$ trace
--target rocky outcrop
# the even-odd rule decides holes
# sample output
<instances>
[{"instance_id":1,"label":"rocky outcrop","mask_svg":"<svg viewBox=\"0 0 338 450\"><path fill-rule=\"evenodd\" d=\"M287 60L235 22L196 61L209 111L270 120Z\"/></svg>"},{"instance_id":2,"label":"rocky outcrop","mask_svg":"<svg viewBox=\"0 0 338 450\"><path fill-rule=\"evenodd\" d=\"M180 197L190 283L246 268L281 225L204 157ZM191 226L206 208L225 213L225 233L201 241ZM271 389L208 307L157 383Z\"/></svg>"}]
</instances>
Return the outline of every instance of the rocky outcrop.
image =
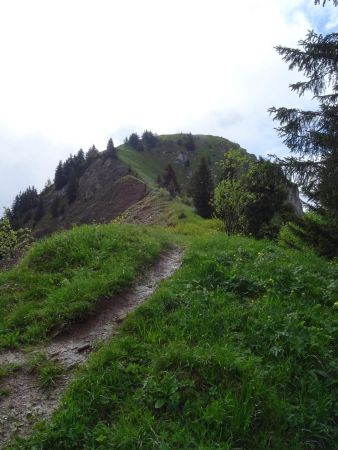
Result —
<instances>
[{"instance_id":1,"label":"rocky outcrop","mask_svg":"<svg viewBox=\"0 0 338 450\"><path fill-rule=\"evenodd\" d=\"M33 228L34 234L39 237L49 234L57 230L69 228L75 224L81 224L98 222L99 223L108 222L115 218L135 203L142 199L147 194L147 188L146 184L135 176L127 165L117 159L113 159L102 155L93 161L79 180L79 184L76 199L73 203L68 203L66 195L66 188L56 192L53 187L44 196L44 201L46 212L45 216ZM50 212L51 206L56 197L59 197L60 205L60 213L54 218Z\"/></svg>"}]
</instances>

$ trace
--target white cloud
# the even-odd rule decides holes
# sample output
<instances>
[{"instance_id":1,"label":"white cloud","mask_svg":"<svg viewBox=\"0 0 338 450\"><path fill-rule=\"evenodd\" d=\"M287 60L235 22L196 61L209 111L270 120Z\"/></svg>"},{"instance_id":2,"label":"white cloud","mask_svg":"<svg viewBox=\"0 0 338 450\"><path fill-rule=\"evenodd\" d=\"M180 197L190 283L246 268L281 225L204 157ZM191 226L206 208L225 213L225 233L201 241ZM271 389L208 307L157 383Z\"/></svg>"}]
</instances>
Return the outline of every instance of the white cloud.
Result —
<instances>
[{"instance_id":1,"label":"white cloud","mask_svg":"<svg viewBox=\"0 0 338 450\"><path fill-rule=\"evenodd\" d=\"M298 76L290 73L272 47L278 44L296 45L310 27L303 0L244 0L237 2L218 0L96 0L62 0L51 2L43 0L0 2L0 53L2 64L0 76L0 148L1 158L0 177L3 183L11 179L11 188L0 192L0 204L8 204L18 190L22 188L16 169L24 149L34 157L25 159L24 181L37 184L52 173L57 160L65 157L65 151L76 151L82 146L85 150L94 143L102 149L110 135L118 144L128 132L149 128L158 133L188 131L219 134L239 142L250 151L269 153L268 148L280 146L266 111L269 106L295 103L299 100L289 92L288 84ZM7 160L9 150L20 157L9 165ZM28 135L37 137L33 143L24 137ZM6 135L7 145L3 145L2 135Z\"/></svg>"}]
</instances>

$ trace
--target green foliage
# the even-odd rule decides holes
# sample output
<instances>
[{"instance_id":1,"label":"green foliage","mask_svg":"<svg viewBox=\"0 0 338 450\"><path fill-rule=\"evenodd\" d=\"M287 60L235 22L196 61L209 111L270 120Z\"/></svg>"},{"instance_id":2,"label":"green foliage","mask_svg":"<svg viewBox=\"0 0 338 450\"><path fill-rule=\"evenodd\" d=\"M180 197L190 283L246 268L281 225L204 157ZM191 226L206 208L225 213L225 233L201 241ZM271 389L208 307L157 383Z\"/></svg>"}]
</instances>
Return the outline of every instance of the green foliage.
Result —
<instances>
[{"instance_id":1,"label":"green foliage","mask_svg":"<svg viewBox=\"0 0 338 450\"><path fill-rule=\"evenodd\" d=\"M338 292L336 277L337 265L328 263L308 252L286 251L268 242L217 235L195 239L186 255L183 267L169 280L161 285L150 301L128 317L117 336L94 355L67 392L51 423L41 427L27 440L18 441L17 448L24 449L133 448L222 449L244 448L252 450L273 449L286 450L335 449L337 440L335 421L335 406L337 398L335 346L334 337L338 324L333 312Z\"/></svg>"},{"instance_id":2,"label":"green foliage","mask_svg":"<svg viewBox=\"0 0 338 450\"><path fill-rule=\"evenodd\" d=\"M193 198L194 205L198 214L205 218L210 218L212 215L212 207L211 203L212 199L214 186L212 177L208 163L206 158L202 158L196 171L192 174L191 187L190 191Z\"/></svg>"},{"instance_id":3,"label":"green foliage","mask_svg":"<svg viewBox=\"0 0 338 450\"><path fill-rule=\"evenodd\" d=\"M294 156L283 158L282 163L286 171L294 177L310 200L310 205L320 213L338 224L338 171L337 167L338 155L338 134L337 130L338 116L338 108L337 104L338 94L338 33L332 33L325 36L310 31L305 39L299 42L299 48L277 47L278 52L289 66L290 70L297 69L305 75L305 80L292 84L290 88L300 96L309 91L316 100L318 107L317 111L302 110L294 108L270 108L270 112L279 123L278 133ZM314 2L320 5L320 0Z\"/></svg>"},{"instance_id":4,"label":"green foliage","mask_svg":"<svg viewBox=\"0 0 338 450\"><path fill-rule=\"evenodd\" d=\"M320 255L329 258L334 258L338 256L338 228L323 216L313 213L309 213L301 218L294 218L292 222L288 222L285 226L281 228L279 235L279 241L281 245L293 248L300 249L308 248L313 250Z\"/></svg>"},{"instance_id":5,"label":"green foliage","mask_svg":"<svg viewBox=\"0 0 338 450\"><path fill-rule=\"evenodd\" d=\"M59 363L55 361L49 360L45 354L41 352L35 352L29 356L28 360L26 364L28 371L35 374L37 377L40 388L47 390L53 388L56 384L59 378L63 375L64 371L63 366Z\"/></svg>"},{"instance_id":6,"label":"green foliage","mask_svg":"<svg viewBox=\"0 0 338 450\"><path fill-rule=\"evenodd\" d=\"M16 363L5 363L7 364L2 364L0 367L0 380L9 376L21 369L22 366L20 364ZM0 393L0 397L1 399L1 395Z\"/></svg>"},{"instance_id":7,"label":"green foliage","mask_svg":"<svg viewBox=\"0 0 338 450\"><path fill-rule=\"evenodd\" d=\"M244 232L246 229L245 211L249 204L254 199L253 195L248 192L244 189L242 184L239 180L231 179L222 180L215 189L214 196L214 208L215 216L223 220L225 231L229 234Z\"/></svg>"},{"instance_id":8,"label":"green foliage","mask_svg":"<svg viewBox=\"0 0 338 450\"><path fill-rule=\"evenodd\" d=\"M242 149L236 148L230 148L224 155L223 159L218 163L221 173L221 179L238 180L242 179L247 173L250 167L254 160Z\"/></svg>"},{"instance_id":9,"label":"green foliage","mask_svg":"<svg viewBox=\"0 0 338 450\"><path fill-rule=\"evenodd\" d=\"M215 214L224 221L227 233L242 232L259 238L264 237L276 238L281 225L294 217L293 207L287 204L288 189L291 185L283 173L280 166L262 158L258 160L251 157L240 149L230 149L219 164L223 179L216 188L214 198Z\"/></svg>"},{"instance_id":10,"label":"green foliage","mask_svg":"<svg viewBox=\"0 0 338 450\"><path fill-rule=\"evenodd\" d=\"M252 194L252 201L246 206L245 215L247 222L247 232L257 237L261 237L269 235L269 237L276 237L280 227L280 223L276 222L277 216L279 215L279 221L283 223L283 216L291 219L293 215L291 209L286 204L288 182L280 167L276 164L261 158L260 160L250 166L250 168L245 179L246 190ZM274 220L275 218L276 230L274 233Z\"/></svg>"},{"instance_id":11,"label":"green foliage","mask_svg":"<svg viewBox=\"0 0 338 450\"><path fill-rule=\"evenodd\" d=\"M131 283L140 269L157 257L166 240L165 235L148 229L129 226L106 225L74 227L71 231L56 234L35 244L17 268L0 274L0 347L13 347L22 343L35 342L45 338L51 330L60 329L94 309L96 300L103 296L110 296L122 287Z\"/></svg>"},{"instance_id":12,"label":"green foliage","mask_svg":"<svg viewBox=\"0 0 338 450\"><path fill-rule=\"evenodd\" d=\"M2 259L9 255L14 249L17 243L17 237L16 233L12 228L8 216L3 216L5 217L0 218L0 259Z\"/></svg>"}]
</instances>

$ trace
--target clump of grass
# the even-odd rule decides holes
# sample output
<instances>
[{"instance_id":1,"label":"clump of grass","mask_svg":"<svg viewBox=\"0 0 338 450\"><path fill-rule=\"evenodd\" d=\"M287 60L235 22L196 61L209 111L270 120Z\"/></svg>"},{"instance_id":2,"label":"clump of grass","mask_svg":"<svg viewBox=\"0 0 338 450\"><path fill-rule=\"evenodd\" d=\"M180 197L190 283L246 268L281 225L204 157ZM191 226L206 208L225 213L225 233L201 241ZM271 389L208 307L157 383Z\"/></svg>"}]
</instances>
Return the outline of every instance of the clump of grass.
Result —
<instances>
[{"instance_id":1,"label":"clump of grass","mask_svg":"<svg viewBox=\"0 0 338 450\"><path fill-rule=\"evenodd\" d=\"M18 448L60 449L95 448L183 448L231 449L235 448L295 450L336 448L335 405L337 401L335 343L337 320L333 313L338 292L336 264L327 262L311 254L284 250L269 242L224 236L215 234L194 240L185 258L183 267L154 294L153 298L126 319L117 337L94 354L64 397L62 405L48 425L38 431L27 441L21 441Z\"/></svg>"},{"instance_id":2,"label":"clump of grass","mask_svg":"<svg viewBox=\"0 0 338 450\"><path fill-rule=\"evenodd\" d=\"M32 373L34 373L37 377L39 385L42 389L51 389L57 382L64 372L64 367L59 363L55 361L49 360L46 355L42 352L35 352L28 358L27 363L27 370Z\"/></svg>"},{"instance_id":3,"label":"clump of grass","mask_svg":"<svg viewBox=\"0 0 338 450\"><path fill-rule=\"evenodd\" d=\"M157 257L168 239L163 232L127 225L108 224L102 225L76 227L69 231L56 234L34 245L18 268L0 274L0 348L9 347L16 347L23 344L41 341L47 337L51 331L65 327L94 309L96 300L103 296L110 296L126 285L132 283L138 272Z\"/></svg>"},{"instance_id":4,"label":"clump of grass","mask_svg":"<svg viewBox=\"0 0 338 450\"><path fill-rule=\"evenodd\" d=\"M11 375L22 368L22 365L18 363L7 363L0 366L0 382L2 378L5 378Z\"/></svg>"},{"instance_id":5,"label":"clump of grass","mask_svg":"<svg viewBox=\"0 0 338 450\"><path fill-rule=\"evenodd\" d=\"M6 397L10 395L10 389L8 388L4 388L0 387L0 400L2 396L3 397Z\"/></svg>"}]
</instances>

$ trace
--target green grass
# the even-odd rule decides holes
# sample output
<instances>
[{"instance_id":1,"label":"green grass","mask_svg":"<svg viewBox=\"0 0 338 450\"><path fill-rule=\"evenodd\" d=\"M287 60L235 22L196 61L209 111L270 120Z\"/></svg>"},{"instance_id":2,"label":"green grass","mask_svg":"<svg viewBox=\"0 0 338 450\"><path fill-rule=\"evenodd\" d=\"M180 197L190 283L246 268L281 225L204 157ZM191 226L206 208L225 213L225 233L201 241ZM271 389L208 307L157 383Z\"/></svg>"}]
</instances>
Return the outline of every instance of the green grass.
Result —
<instances>
[{"instance_id":1,"label":"green grass","mask_svg":"<svg viewBox=\"0 0 338 450\"><path fill-rule=\"evenodd\" d=\"M138 151L126 145L121 145L118 149L118 155L119 159L132 168L150 187L155 188L157 185L157 179L158 175L162 175L166 166L170 163L174 168L179 184L184 192L189 185L189 180L192 172L197 166L201 157L206 157L209 161L213 171L216 171L215 163L221 160L226 150L232 147L239 147L239 145L231 142L224 138L207 135L194 135L194 141L196 146L196 150L192 152L187 151L185 147L185 135L177 134L171 135L162 135L158 137L158 144L151 150ZM189 158L189 166L185 167L184 158Z\"/></svg>"},{"instance_id":2,"label":"green grass","mask_svg":"<svg viewBox=\"0 0 338 450\"><path fill-rule=\"evenodd\" d=\"M110 224L104 225L76 227L67 232L59 233L34 245L18 267L10 271L0 273L0 348L17 346L40 341L46 338L49 334L69 325L73 321L90 312L95 306L96 300L103 296L110 296L126 285L130 284L143 267L156 258L167 241L165 234L157 231L135 226Z\"/></svg>"},{"instance_id":3,"label":"green grass","mask_svg":"<svg viewBox=\"0 0 338 450\"><path fill-rule=\"evenodd\" d=\"M0 366L0 381L4 378L5 378L11 375L22 368L22 365L17 363L7 363Z\"/></svg>"},{"instance_id":4,"label":"green grass","mask_svg":"<svg viewBox=\"0 0 338 450\"><path fill-rule=\"evenodd\" d=\"M299 450L336 448L335 405L337 398L335 343L338 325L334 310L338 294L337 263L328 263L310 253L286 250L268 242L236 237L229 238L217 232L199 238L193 238L182 268L158 289L149 302L141 307L125 321L118 336L91 357L88 366L82 369L63 399L62 404L49 424L41 425L28 440L19 440L12 448L29 449L202 449Z\"/></svg>"},{"instance_id":5,"label":"green grass","mask_svg":"<svg viewBox=\"0 0 338 450\"><path fill-rule=\"evenodd\" d=\"M55 386L58 380L64 372L64 367L59 363L48 359L46 355L42 352L36 352L31 354L27 361L26 365L26 369L31 373L35 374L37 378L40 388L46 390L50 389Z\"/></svg>"},{"instance_id":6,"label":"green grass","mask_svg":"<svg viewBox=\"0 0 338 450\"><path fill-rule=\"evenodd\" d=\"M141 152L134 149L126 145L124 145L119 148L118 156L119 154L119 159L129 166L151 187L156 187L156 179L158 175L162 173L164 168L164 164L158 159L153 157L155 156L152 153L146 150Z\"/></svg>"}]
</instances>

